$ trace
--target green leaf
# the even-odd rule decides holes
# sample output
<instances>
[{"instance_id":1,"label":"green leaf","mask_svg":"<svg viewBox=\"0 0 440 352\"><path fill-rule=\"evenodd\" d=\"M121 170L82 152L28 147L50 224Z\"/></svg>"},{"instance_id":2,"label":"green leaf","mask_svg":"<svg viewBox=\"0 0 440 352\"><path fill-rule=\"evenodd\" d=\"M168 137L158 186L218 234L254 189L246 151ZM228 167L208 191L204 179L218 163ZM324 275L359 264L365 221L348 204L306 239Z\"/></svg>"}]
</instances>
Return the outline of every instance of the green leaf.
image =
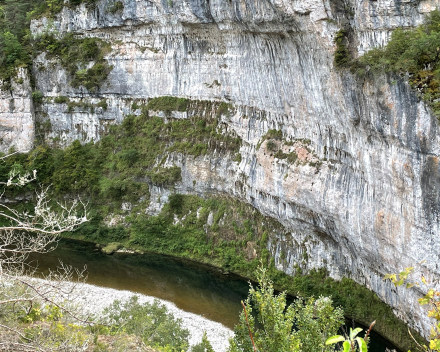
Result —
<instances>
[{"instance_id":1,"label":"green leaf","mask_svg":"<svg viewBox=\"0 0 440 352\"><path fill-rule=\"evenodd\" d=\"M362 328L355 328L353 331L350 327L350 340L354 340L357 334L359 334L362 330Z\"/></svg>"},{"instance_id":2,"label":"green leaf","mask_svg":"<svg viewBox=\"0 0 440 352\"><path fill-rule=\"evenodd\" d=\"M404 283L404 279L400 279L399 281L395 282L394 281L395 286L400 286Z\"/></svg>"},{"instance_id":3,"label":"green leaf","mask_svg":"<svg viewBox=\"0 0 440 352\"><path fill-rule=\"evenodd\" d=\"M434 340L430 340L430 347L428 347L432 350L439 350L440 348L440 340L436 339L432 339Z\"/></svg>"},{"instance_id":4,"label":"green leaf","mask_svg":"<svg viewBox=\"0 0 440 352\"><path fill-rule=\"evenodd\" d=\"M339 335L335 335L327 339L325 343L326 345L335 344L339 342L345 341L345 338L343 336Z\"/></svg>"},{"instance_id":5,"label":"green leaf","mask_svg":"<svg viewBox=\"0 0 440 352\"><path fill-rule=\"evenodd\" d=\"M396 279L396 274L388 274L384 276L383 280L385 280L389 279L393 282L394 282L398 279Z\"/></svg>"},{"instance_id":6,"label":"green leaf","mask_svg":"<svg viewBox=\"0 0 440 352\"><path fill-rule=\"evenodd\" d=\"M343 344L343 352L350 352L350 343L349 341L345 341Z\"/></svg>"},{"instance_id":7,"label":"green leaf","mask_svg":"<svg viewBox=\"0 0 440 352\"><path fill-rule=\"evenodd\" d=\"M356 337L356 340L358 344L360 352L366 352L368 351L367 346L367 345L364 339L359 337Z\"/></svg>"},{"instance_id":8,"label":"green leaf","mask_svg":"<svg viewBox=\"0 0 440 352\"><path fill-rule=\"evenodd\" d=\"M425 295L425 297L418 299L420 305L425 305L429 303L430 302L430 298L427 298Z\"/></svg>"}]
</instances>

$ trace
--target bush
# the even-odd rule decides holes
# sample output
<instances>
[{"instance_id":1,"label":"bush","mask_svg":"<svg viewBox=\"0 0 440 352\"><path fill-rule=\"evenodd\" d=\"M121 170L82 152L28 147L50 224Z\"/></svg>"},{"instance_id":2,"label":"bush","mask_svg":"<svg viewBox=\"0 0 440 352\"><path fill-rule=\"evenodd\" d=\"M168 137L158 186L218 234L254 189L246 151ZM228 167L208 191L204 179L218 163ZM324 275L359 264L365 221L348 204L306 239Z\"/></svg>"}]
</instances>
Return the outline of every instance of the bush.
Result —
<instances>
[{"instance_id":1,"label":"bush","mask_svg":"<svg viewBox=\"0 0 440 352\"><path fill-rule=\"evenodd\" d=\"M60 104L64 104L69 102L70 101L68 97L63 96L59 96L54 99L54 101L55 103Z\"/></svg>"},{"instance_id":2,"label":"bush","mask_svg":"<svg viewBox=\"0 0 440 352\"><path fill-rule=\"evenodd\" d=\"M38 90L33 92L32 93L32 98L35 104L41 104L43 101L44 96L42 92Z\"/></svg>"},{"instance_id":3,"label":"bush","mask_svg":"<svg viewBox=\"0 0 440 352\"><path fill-rule=\"evenodd\" d=\"M169 207L172 212L176 214L180 214L182 213L182 209L184 198L184 196L180 194L171 194L169 197Z\"/></svg>"},{"instance_id":4,"label":"bush","mask_svg":"<svg viewBox=\"0 0 440 352\"><path fill-rule=\"evenodd\" d=\"M104 310L103 314L111 326L112 331L118 331L122 330L128 333L141 337L146 344L155 347L167 347L174 352L180 352L188 349L188 340L189 332L182 327L182 323L180 319L175 319L172 313L169 313L165 305L161 305L158 300L154 300L153 304L146 303L140 304L137 296L132 296L127 302L123 303L116 301L109 307Z\"/></svg>"},{"instance_id":5,"label":"bush","mask_svg":"<svg viewBox=\"0 0 440 352\"><path fill-rule=\"evenodd\" d=\"M347 48L347 41L346 37L347 35L347 31L343 29L340 29L336 34L334 41L336 45L336 50L335 52L334 63L337 68L346 67L351 61L351 57L349 52Z\"/></svg>"},{"instance_id":6,"label":"bush","mask_svg":"<svg viewBox=\"0 0 440 352\"><path fill-rule=\"evenodd\" d=\"M214 351L207 337L206 332L204 332L202 339L202 341L198 344L193 346L191 350L191 352L214 352Z\"/></svg>"},{"instance_id":7,"label":"bush","mask_svg":"<svg viewBox=\"0 0 440 352\"><path fill-rule=\"evenodd\" d=\"M266 149L269 151L275 152L277 149L277 145L274 141L270 140L266 143Z\"/></svg>"},{"instance_id":8,"label":"bush","mask_svg":"<svg viewBox=\"0 0 440 352\"><path fill-rule=\"evenodd\" d=\"M181 168L177 166L173 166L168 168L156 167L152 171L147 173L150 178L152 183L158 185L171 185L181 180L182 179L181 174Z\"/></svg>"},{"instance_id":9,"label":"bush","mask_svg":"<svg viewBox=\"0 0 440 352\"><path fill-rule=\"evenodd\" d=\"M344 322L343 313L340 308L333 308L331 299L322 297L316 300L312 299L305 300L299 299L293 305L287 306L285 293L274 296L273 282L269 279L267 271L260 266L256 273L259 286L256 290L251 284L248 298L245 303L245 309L240 315L240 323L234 327L235 336L230 341L229 352L253 351L254 343L257 350L262 351L271 351L312 352L318 351L327 352L335 351L334 347L325 345L326 338L335 335L339 328ZM254 337L251 341L250 333Z\"/></svg>"}]
</instances>

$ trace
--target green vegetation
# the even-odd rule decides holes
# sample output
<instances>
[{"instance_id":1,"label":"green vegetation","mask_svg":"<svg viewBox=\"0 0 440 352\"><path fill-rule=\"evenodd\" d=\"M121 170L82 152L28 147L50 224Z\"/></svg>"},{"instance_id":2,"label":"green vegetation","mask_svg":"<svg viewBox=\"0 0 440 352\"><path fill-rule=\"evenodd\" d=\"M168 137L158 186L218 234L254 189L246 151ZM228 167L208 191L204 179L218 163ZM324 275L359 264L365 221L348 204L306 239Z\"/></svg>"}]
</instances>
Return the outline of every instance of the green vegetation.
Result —
<instances>
[{"instance_id":1,"label":"green vegetation","mask_svg":"<svg viewBox=\"0 0 440 352\"><path fill-rule=\"evenodd\" d=\"M298 157L299 156L295 153L297 152L284 153L280 148L274 155L275 158L282 159L286 159L289 163L290 164L294 164L296 161Z\"/></svg>"},{"instance_id":2,"label":"green vegetation","mask_svg":"<svg viewBox=\"0 0 440 352\"><path fill-rule=\"evenodd\" d=\"M156 111L163 111L167 112L174 111L178 111L182 112L187 110L189 101L189 99L173 97L171 96L160 97L151 99L147 104L146 109Z\"/></svg>"},{"instance_id":3,"label":"green vegetation","mask_svg":"<svg viewBox=\"0 0 440 352\"><path fill-rule=\"evenodd\" d=\"M88 7L92 7L96 4L97 0L71 0L66 4L64 4L64 0L40 0L33 8L29 15L30 18L38 18L44 16L51 18L53 17L62 10L63 6L68 6L73 8L83 3L85 3Z\"/></svg>"},{"instance_id":4,"label":"green vegetation","mask_svg":"<svg viewBox=\"0 0 440 352\"><path fill-rule=\"evenodd\" d=\"M112 68L104 59L104 55L111 48L108 44L97 38L87 38L77 39L71 32L60 39L56 39L53 34L45 33L36 39L33 45L36 52L46 52L49 59L57 59L66 70L71 78L70 84L75 88L83 86L90 91L94 92L98 90L100 86L107 78ZM90 69L86 66L91 62L95 63Z\"/></svg>"},{"instance_id":5,"label":"green vegetation","mask_svg":"<svg viewBox=\"0 0 440 352\"><path fill-rule=\"evenodd\" d=\"M81 351L85 350L96 351L127 351L135 349L136 351L179 352L186 350L188 346L188 331L182 327L181 319L175 319L172 313L168 312L166 307L156 300L151 304L139 304L138 297L134 296L124 303L115 300L103 313L88 324L81 323L78 319L84 319L81 314L81 308L68 303L66 308L71 314L52 303L48 304L36 302L30 304L26 302L14 302L2 304L0 308L0 323L14 330L2 330L2 347L21 343L27 346L38 346L38 350L50 350ZM2 285L0 292L0 298L3 302L8 300L12 294L20 293L23 288L9 285ZM143 343L147 346L152 346L155 350L142 348ZM201 341L205 344L210 342Z\"/></svg>"},{"instance_id":6,"label":"green vegetation","mask_svg":"<svg viewBox=\"0 0 440 352\"><path fill-rule=\"evenodd\" d=\"M226 271L231 271L253 279L261 259L268 267L268 274L277 289L283 289L292 294L307 297L332 296L335 306L341 306L348 317L355 318L366 325L376 318L378 330L399 346L411 348L406 332L407 327L395 317L391 309L373 293L349 279L335 281L322 271L313 271L303 276L298 266L295 276L288 276L277 270L267 248L267 241L285 234L282 226L275 220L265 217L252 207L230 198L214 197L204 199L191 195L172 194L158 216L150 216L144 213L149 201L148 182L163 185L171 189L181 176L179 167L172 164L169 155L174 152L197 156L214 151L236 156L242 141L234 135L223 133L223 126L217 117L220 103L187 101L187 108L200 114L187 119L169 119L167 123L162 119L148 114L148 106L137 106L142 112L140 116L128 115L121 125L111 127L108 135L95 144L82 145L77 141L64 150L52 149L46 145L39 145L31 153L13 155L0 164L0 179L6 179L12 168L20 171L37 170L39 181L51 187L53 197L58 199L79 194L90 201L91 220L69 236L107 245L115 241L128 248L174 255L216 265ZM34 185L28 184L22 189L8 189L5 195L9 198L33 190ZM271 130L266 136L276 141L282 140L282 131ZM130 213L121 209L122 202L131 202L133 207ZM111 227L105 225L114 218L119 225ZM26 201L16 205L21 209L27 209ZM69 103L68 99L60 98L59 103ZM176 98L171 105L176 109ZM311 141L300 141L304 146Z\"/></svg>"},{"instance_id":7,"label":"green vegetation","mask_svg":"<svg viewBox=\"0 0 440 352\"><path fill-rule=\"evenodd\" d=\"M30 44L30 32L29 27L30 21L27 13L44 1L42 0L0 0L0 80L3 80L1 89L8 90L11 88L12 79L16 76L17 68L30 66L32 62L31 58L32 48Z\"/></svg>"},{"instance_id":8,"label":"green vegetation","mask_svg":"<svg viewBox=\"0 0 440 352\"><path fill-rule=\"evenodd\" d=\"M349 52L347 48L347 39L346 37L347 33L344 29L340 29L336 34L334 41L336 45L336 50L334 59L334 63L336 67L340 68L344 67L351 61L351 57Z\"/></svg>"},{"instance_id":9,"label":"green vegetation","mask_svg":"<svg viewBox=\"0 0 440 352\"><path fill-rule=\"evenodd\" d=\"M414 267L407 267L398 274L389 274L385 275L384 280L389 280L397 287L404 285L408 289L415 286L422 287L422 292L427 292L424 296L418 300L420 306L428 306L429 311L425 310L423 311L427 312L427 317L433 318L431 321L431 325L429 342L429 346L422 343L418 346L420 351L433 352L440 352L440 335L439 337L440 329L440 292L435 288L437 283L427 280L422 274L420 278L421 282L410 280L409 277L414 271Z\"/></svg>"},{"instance_id":10,"label":"green vegetation","mask_svg":"<svg viewBox=\"0 0 440 352\"><path fill-rule=\"evenodd\" d=\"M216 116L219 117L221 117L222 115L226 115L230 112L229 111L233 109L233 105L228 103L223 102L221 103L220 103L219 107L217 110Z\"/></svg>"},{"instance_id":11,"label":"green vegetation","mask_svg":"<svg viewBox=\"0 0 440 352\"><path fill-rule=\"evenodd\" d=\"M149 187L147 182L170 187L181 179L180 167L165 163L170 153L176 152L197 157L213 151L234 155L238 153L241 143L241 139L229 133L223 133L223 125L215 117L215 106L210 102L192 102L195 109L198 105L201 111L208 111L205 117L194 116L189 119L171 119L165 123L162 118L148 116L148 110L143 106L141 116L129 115L120 126L111 126L109 135L104 137L96 144L90 143L82 145L77 141L64 150L53 149L43 144L38 146L28 154L16 154L0 165L0 177L6 178L12 167L19 167L24 170L37 170L40 182L50 186L54 197L62 197L67 194L79 194L91 200L97 211L97 216L105 217L109 212L118 212L122 202L141 202L149 203ZM70 110L78 107L92 109L97 106L106 107L105 99L97 104L84 104L80 102L72 102L66 97L58 97L54 102L67 104ZM39 123L37 131L50 131L52 127L49 121ZM20 190L9 189L10 196ZM28 185L28 190L33 187ZM114 241L120 241L116 237Z\"/></svg>"},{"instance_id":12,"label":"green vegetation","mask_svg":"<svg viewBox=\"0 0 440 352\"><path fill-rule=\"evenodd\" d=\"M124 7L124 5L121 1L117 1L109 7L108 11L113 14L114 14L120 11L123 11Z\"/></svg>"},{"instance_id":13,"label":"green vegetation","mask_svg":"<svg viewBox=\"0 0 440 352\"><path fill-rule=\"evenodd\" d=\"M83 100L77 101L73 101L68 98L69 97L61 96L57 96L53 101L57 104L67 104L68 111L69 113L74 112L77 107L80 110L88 110L92 113L96 110L94 109L99 107L106 111L108 107L108 104L106 99L102 99L97 103L92 103L81 101Z\"/></svg>"},{"instance_id":14,"label":"green vegetation","mask_svg":"<svg viewBox=\"0 0 440 352\"><path fill-rule=\"evenodd\" d=\"M167 168L160 167L156 167L151 171L146 174L150 177L152 183L158 185L166 185L170 186L181 180L181 168L176 166L171 167Z\"/></svg>"},{"instance_id":15,"label":"green vegetation","mask_svg":"<svg viewBox=\"0 0 440 352\"><path fill-rule=\"evenodd\" d=\"M161 349L165 347L165 352L177 352L186 351L188 347L188 340L189 334L188 330L184 329L180 319L175 319L172 313L168 313L167 308L159 303L156 299L153 304L145 303L141 305L138 301L138 297L132 296L127 302L123 303L119 301L115 301L111 306L104 310L104 320L110 323L110 331L114 333L120 333L121 331L128 334L133 334L140 337L148 346L152 346Z\"/></svg>"},{"instance_id":16,"label":"green vegetation","mask_svg":"<svg viewBox=\"0 0 440 352\"><path fill-rule=\"evenodd\" d=\"M281 130L270 129L263 137L262 135L262 137L258 143L256 149L258 150L264 142L265 140L269 140L268 144L271 143L268 147L268 149L272 151L276 151L276 143L273 141L282 141L283 139L283 135Z\"/></svg>"},{"instance_id":17,"label":"green vegetation","mask_svg":"<svg viewBox=\"0 0 440 352\"><path fill-rule=\"evenodd\" d=\"M193 346L191 350L191 352L214 352L214 351L210 343L207 338L206 332L204 332L202 339L202 341L198 344Z\"/></svg>"},{"instance_id":18,"label":"green vegetation","mask_svg":"<svg viewBox=\"0 0 440 352\"><path fill-rule=\"evenodd\" d=\"M51 17L60 11L64 5L64 0L0 0L0 80L2 80L2 89L7 90L11 89L12 79L16 77L17 69L21 67L28 68L32 65L32 58L34 54L34 49L32 45L30 29L30 19L42 16L46 16ZM109 67L102 60L89 70L77 74L74 80L74 84L79 85L83 85L87 84L92 89L99 85L109 72ZM96 0L70 0L66 5L73 7L83 3L91 6L95 4ZM71 71L74 65L83 63L78 56L74 55L70 57L70 62L65 60L64 63L70 67ZM70 45L79 43L71 40L66 44ZM64 54L68 55L72 54L69 50L65 49ZM52 40L48 49L51 51L54 40ZM80 51L85 50L84 46L80 46ZM81 70L79 67L75 72Z\"/></svg>"},{"instance_id":19,"label":"green vegetation","mask_svg":"<svg viewBox=\"0 0 440 352\"><path fill-rule=\"evenodd\" d=\"M341 68L345 67L361 76L383 72L391 72L403 75L408 75L410 84L431 107L436 116L440 118L440 19L440 12L436 9L426 17L424 24L414 29L396 29L392 34L391 39L385 47L371 50L355 61L350 56L346 44L346 33L343 29L338 32L335 41L337 45L335 56L335 65Z\"/></svg>"},{"instance_id":20,"label":"green vegetation","mask_svg":"<svg viewBox=\"0 0 440 352\"><path fill-rule=\"evenodd\" d=\"M368 348L368 336L362 338L357 335L363 330L360 328L356 328L354 329L350 328L350 332L348 336L336 335L331 337L326 341L326 345L333 345L342 342L343 348L343 352L367 352ZM371 331L368 330L367 334Z\"/></svg>"},{"instance_id":21,"label":"green vegetation","mask_svg":"<svg viewBox=\"0 0 440 352\"><path fill-rule=\"evenodd\" d=\"M43 101L44 96L42 92L37 90L37 91L32 92L32 98L34 103L37 104L41 104Z\"/></svg>"},{"instance_id":22,"label":"green vegetation","mask_svg":"<svg viewBox=\"0 0 440 352\"><path fill-rule=\"evenodd\" d=\"M111 242L101 249L103 253L107 254L111 254L113 253L122 247L121 243L117 242Z\"/></svg>"},{"instance_id":23,"label":"green vegetation","mask_svg":"<svg viewBox=\"0 0 440 352\"><path fill-rule=\"evenodd\" d=\"M324 345L327 337L334 335L343 323L343 313L341 309L332 307L332 299L321 297L316 300L312 298L307 300L297 299L294 304L287 306L285 292L275 296L273 285L266 270L260 267L257 271L257 279L259 286L256 290L251 284L249 295L246 301L245 308L240 317L240 322L234 329L235 336L231 340L229 352L253 352L255 347L258 351L301 352L314 352L318 351L327 352L335 351L335 347ZM255 314L251 314L254 310Z\"/></svg>"}]
</instances>

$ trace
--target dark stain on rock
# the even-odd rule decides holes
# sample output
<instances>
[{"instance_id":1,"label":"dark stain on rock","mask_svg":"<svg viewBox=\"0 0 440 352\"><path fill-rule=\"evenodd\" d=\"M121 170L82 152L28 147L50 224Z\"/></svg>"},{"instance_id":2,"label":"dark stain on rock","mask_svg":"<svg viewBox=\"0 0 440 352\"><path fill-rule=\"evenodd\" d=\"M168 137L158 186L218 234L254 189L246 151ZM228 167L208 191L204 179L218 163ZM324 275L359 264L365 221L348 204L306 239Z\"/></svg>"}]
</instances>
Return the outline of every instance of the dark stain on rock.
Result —
<instances>
[{"instance_id":1,"label":"dark stain on rock","mask_svg":"<svg viewBox=\"0 0 440 352\"><path fill-rule=\"evenodd\" d=\"M439 212L440 208L439 204L440 198L440 188L439 165L439 161L438 157L432 156L427 156L424 163L422 172L421 183L423 206L425 217L428 223L429 224L438 222L439 218Z\"/></svg>"}]
</instances>

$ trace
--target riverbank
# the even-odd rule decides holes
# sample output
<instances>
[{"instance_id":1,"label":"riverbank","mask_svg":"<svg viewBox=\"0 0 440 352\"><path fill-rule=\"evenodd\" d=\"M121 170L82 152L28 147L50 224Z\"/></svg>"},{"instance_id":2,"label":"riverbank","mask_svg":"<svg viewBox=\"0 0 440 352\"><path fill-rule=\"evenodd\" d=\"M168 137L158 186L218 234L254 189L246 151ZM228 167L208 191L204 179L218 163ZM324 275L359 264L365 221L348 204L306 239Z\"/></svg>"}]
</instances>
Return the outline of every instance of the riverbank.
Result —
<instances>
[{"instance_id":1,"label":"riverbank","mask_svg":"<svg viewBox=\"0 0 440 352\"><path fill-rule=\"evenodd\" d=\"M342 306L349 321L354 320L364 326L369 326L373 320L378 320L374 330L386 337L394 343L391 349L397 347L403 351L412 350L411 341L405 324L397 319L394 315L391 308L382 302L374 293L350 280L345 278L340 281L336 281L328 277L324 271L313 271L306 275L289 276L277 270L272 263L268 267L269 273L276 285L277 289L284 290L293 295L299 295L306 297L332 296L335 306ZM135 284L126 278L127 273L134 271L138 273L149 264L144 259L153 256L153 262L160 267L167 266L157 255L142 248L135 246L127 242L125 246L131 250L140 250L145 251L144 255L117 253L110 256L95 252L109 259L107 263L114 263L103 271L117 275L116 270L122 274L118 277L125 286L114 286L113 279L111 285L106 281L92 282L95 284L113 287L119 289L130 287L131 291L143 292L149 295L157 296L158 292L145 292ZM209 280L188 284L188 286L195 286L184 294L185 285L179 285L178 291L174 291L174 297L160 297L176 302L176 296L182 293L187 301L207 284ZM172 261L181 261L196 268L195 262L203 263L209 267L223 268L210 257L199 257L172 259ZM85 253L85 244L92 249L96 247L90 242L76 241L72 239L70 246L78 246L77 251L82 259ZM169 268L168 272L178 273L179 282L183 276L183 272L174 266ZM198 296L197 305L202 304L206 297L211 296L210 292L206 292ZM160 288L159 297L163 291L170 292L174 290L168 279L165 290ZM237 303L247 295L248 287L245 284L245 291L242 297L233 297ZM97 264L94 259L88 266L90 270L97 266L102 267L103 263ZM178 254L167 253L164 257L170 258L179 258ZM212 301L204 305L202 312L209 311ZM152 279L147 275L140 280L148 283ZM66 253L61 253L60 258L66 258L72 254ZM138 263L133 267L124 266L130 259L131 264ZM222 321L223 324L232 328L236 322L232 324ZM239 271L243 278L250 272ZM217 321L218 316L210 315L209 318ZM70 262L75 266L83 266L78 262ZM169 276L163 273L159 281ZM233 315L238 317L240 306ZM381 337L375 336L372 342L373 343ZM231 280L230 274L222 277ZM177 306L185 309L180 301ZM121 268L115 262L124 263ZM234 309L226 308L230 311L235 311ZM384 351L380 347L377 351ZM198 309L197 314L202 314ZM214 285L213 289L219 289ZM193 307L189 309L194 312Z\"/></svg>"},{"instance_id":2,"label":"riverbank","mask_svg":"<svg viewBox=\"0 0 440 352\"><path fill-rule=\"evenodd\" d=\"M75 285L74 292L69 296L74 297L74 304L79 306L82 310L83 314L90 315L99 316L103 310L116 300L123 302L127 301L134 295L138 296L140 303L151 303L156 299L167 308L168 312L172 313L176 319L181 319L183 327L190 332L189 340L190 347L201 342L203 334L206 331L207 336L215 352L226 352L229 345L229 340L233 335L233 331L221 324L211 320L207 319L202 316L184 311L178 308L171 302L153 297L125 290L118 290L110 288L106 288L84 283L79 283ZM32 279L38 282L48 281L41 279ZM65 285L71 285L69 282Z\"/></svg>"}]
</instances>

